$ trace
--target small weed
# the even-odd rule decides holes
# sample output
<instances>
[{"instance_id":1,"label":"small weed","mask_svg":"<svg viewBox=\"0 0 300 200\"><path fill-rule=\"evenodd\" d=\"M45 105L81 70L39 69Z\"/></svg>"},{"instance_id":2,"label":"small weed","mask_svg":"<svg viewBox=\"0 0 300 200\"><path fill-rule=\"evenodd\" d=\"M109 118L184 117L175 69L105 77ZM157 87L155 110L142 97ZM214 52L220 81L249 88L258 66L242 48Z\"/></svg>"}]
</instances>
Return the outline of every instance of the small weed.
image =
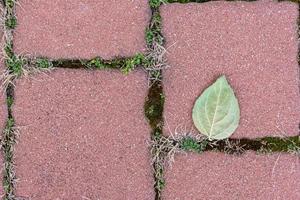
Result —
<instances>
[{"instance_id":1,"label":"small weed","mask_svg":"<svg viewBox=\"0 0 300 200\"><path fill-rule=\"evenodd\" d=\"M13 162L13 145L15 144L15 140L18 133L18 131L15 127L15 124L13 118L9 117L6 124L6 128L4 130L2 139L1 143L2 149L3 147L4 155L5 167L3 173L4 178L3 179L3 183L4 189L6 194L5 199L11 199L13 198L10 198L14 196L14 192L15 176Z\"/></svg>"},{"instance_id":2,"label":"small weed","mask_svg":"<svg viewBox=\"0 0 300 200\"><path fill-rule=\"evenodd\" d=\"M22 71L23 65L27 64L26 63L26 61L23 57L14 55L12 57L8 57L5 62L6 62L6 65L8 69L18 77L22 74L23 70Z\"/></svg>"},{"instance_id":3,"label":"small weed","mask_svg":"<svg viewBox=\"0 0 300 200\"><path fill-rule=\"evenodd\" d=\"M264 138L264 140L262 142L266 143L266 148L269 149L274 152L287 152L292 145L296 146L300 146L300 141L298 136L293 136L295 137L283 138L274 138L270 137Z\"/></svg>"},{"instance_id":4,"label":"small weed","mask_svg":"<svg viewBox=\"0 0 300 200\"><path fill-rule=\"evenodd\" d=\"M45 58L37 58L35 62L36 66L39 68L45 69L50 68L54 67L53 66L53 63L49 60Z\"/></svg>"},{"instance_id":5,"label":"small weed","mask_svg":"<svg viewBox=\"0 0 300 200\"><path fill-rule=\"evenodd\" d=\"M163 43L163 38L161 34L161 18L160 13L156 11L157 12L154 12L152 19L149 26L146 30L146 42L148 47L150 47L152 46L154 42L159 43L161 46Z\"/></svg>"},{"instance_id":6,"label":"small weed","mask_svg":"<svg viewBox=\"0 0 300 200\"><path fill-rule=\"evenodd\" d=\"M164 189L165 185L165 181L163 177L163 168L162 166L158 166L157 169L157 171L156 176L157 180L155 188L160 192Z\"/></svg>"},{"instance_id":7,"label":"small weed","mask_svg":"<svg viewBox=\"0 0 300 200\"><path fill-rule=\"evenodd\" d=\"M85 63L83 63L86 67L91 68L101 69L105 69L106 67L106 66L102 60L102 59L98 57L96 58L95 58Z\"/></svg>"},{"instance_id":8,"label":"small weed","mask_svg":"<svg viewBox=\"0 0 300 200\"><path fill-rule=\"evenodd\" d=\"M15 4L15 0L5 0L5 5L11 9L13 8Z\"/></svg>"},{"instance_id":9,"label":"small weed","mask_svg":"<svg viewBox=\"0 0 300 200\"><path fill-rule=\"evenodd\" d=\"M15 28L17 24L17 20L15 16L10 16L6 18L5 23L6 28L10 29L14 29Z\"/></svg>"},{"instance_id":10,"label":"small weed","mask_svg":"<svg viewBox=\"0 0 300 200\"><path fill-rule=\"evenodd\" d=\"M13 46L11 42L9 42L5 45L4 50L4 51L7 57L12 57L14 55L13 50Z\"/></svg>"},{"instance_id":11,"label":"small weed","mask_svg":"<svg viewBox=\"0 0 300 200\"><path fill-rule=\"evenodd\" d=\"M157 8L163 3L167 3L167 0L150 0L149 3L151 8Z\"/></svg>"},{"instance_id":12,"label":"small weed","mask_svg":"<svg viewBox=\"0 0 300 200\"><path fill-rule=\"evenodd\" d=\"M168 164L170 165L174 161L174 157L175 153L179 151L178 144L179 143L174 143L174 141L169 138L161 136L160 134L156 135L152 135L151 145L151 149L150 151L152 156L152 160L154 171L155 181L156 199L160 199L161 195L161 192L165 186L165 182L163 174L165 166Z\"/></svg>"},{"instance_id":13,"label":"small weed","mask_svg":"<svg viewBox=\"0 0 300 200\"><path fill-rule=\"evenodd\" d=\"M146 31L146 42L149 47L152 43L153 43L155 34L154 33L151 29L147 28Z\"/></svg>"},{"instance_id":14,"label":"small weed","mask_svg":"<svg viewBox=\"0 0 300 200\"><path fill-rule=\"evenodd\" d=\"M183 139L179 142L180 144L180 148L186 151L190 151L197 152L199 153L204 151L208 143L208 141L206 140L201 141L200 143L196 140L191 137L184 137L186 138L181 138Z\"/></svg>"},{"instance_id":15,"label":"small weed","mask_svg":"<svg viewBox=\"0 0 300 200\"><path fill-rule=\"evenodd\" d=\"M8 108L11 108L13 103L13 98L10 96L8 96L7 99L6 98Z\"/></svg>"},{"instance_id":16,"label":"small weed","mask_svg":"<svg viewBox=\"0 0 300 200\"><path fill-rule=\"evenodd\" d=\"M288 148L287 151L289 153L296 155L300 157L300 146L298 146L294 143L290 144L289 144L287 148Z\"/></svg>"},{"instance_id":17,"label":"small weed","mask_svg":"<svg viewBox=\"0 0 300 200\"><path fill-rule=\"evenodd\" d=\"M121 67L121 71L125 74L127 74L134 70L136 66L143 64L143 63L145 60L145 59L144 55L139 53L140 54L137 54L132 58L127 59L125 62L125 64Z\"/></svg>"}]
</instances>

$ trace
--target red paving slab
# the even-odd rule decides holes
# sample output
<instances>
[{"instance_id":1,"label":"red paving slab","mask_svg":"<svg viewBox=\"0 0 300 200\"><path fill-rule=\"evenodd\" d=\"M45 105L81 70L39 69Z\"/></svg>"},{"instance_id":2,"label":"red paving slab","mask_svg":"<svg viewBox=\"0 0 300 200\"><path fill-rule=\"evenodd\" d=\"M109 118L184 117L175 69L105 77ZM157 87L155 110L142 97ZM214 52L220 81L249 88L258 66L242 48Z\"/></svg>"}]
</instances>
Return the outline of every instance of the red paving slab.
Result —
<instances>
[{"instance_id":1,"label":"red paving slab","mask_svg":"<svg viewBox=\"0 0 300 200\"><path fill-rule=\"evenodd\" d=\"M274 200L295 200L300 198L300 166L299 157L287 154L257 155L252 152L242 156L232 156L220 153L210 152L200 154L176 155L172 168L168 168L165 173L166 179L166 187L163 193L163 199L168 200L180 199L181 200L198 200L202 199L229 200L235 199L250 200L254 199L259 200L271 199Z\"/></svg>"},{"instance_id":2,"label":"red paving slab","mask_svg":"<svg viewBox=\"0 0 300 200\"><path fill-rule=\"evenodd\" d=\"M108 59L118 56L131 56L138 52L144 51L146 46L144 38L144 33L150 18L150 11L147 0L84 0L19 0L16 12L18 20L18 25L16 29L14 40L14 45L16 53L21 53L38 56L45 56L53 58L91 58L97 56Z\"/></svg>"},{"instance_id":3,"label":"red paving slab","mask_svg":"<svg viewBox=\"0 0 300 200\"><path fill-rule=\"evenodd\" d=\"M20 128L20 135L15 150L16 175L19 180L16 187L17 196L34 200L49 200L58 199L62 200L105 199L154 199L153 185L154 181L150 161L150 157L146 142L149 138L151 130L144 116L143 108L148 86L145 73L141 71L134 72L127 76L117 71L92 71L60 69L52 72L48 75L39 74L31 78L17 80L15 91L15 104L13 108L16 123Z\"/></svg>"},{"instance_id":4,"label":"red paving slab","mask_svg":"<svg viewBox=\"0 0 300 200\"><path fill-rule=\"evenodd\" d=\"M166 39L168 50L167 58L171 67L164 71L164 87L166 98L164 110L164 115L166 123L165 133L169 135L178 127L184 127L188 130L192 125L192 108L197 97L222 74L226 75L235 92L240 104L241 115L240 126L232 137L240 138L245 137L251 138L268 136L295 135L299 134L298 126L300 117L299 70L297 60L298 39L297 32L298 4L286 2L279 3L268 1L259 1L257 2L213 2L198 4L174 4L162 6L163 32Z\"/></svg>"}]
</instances>

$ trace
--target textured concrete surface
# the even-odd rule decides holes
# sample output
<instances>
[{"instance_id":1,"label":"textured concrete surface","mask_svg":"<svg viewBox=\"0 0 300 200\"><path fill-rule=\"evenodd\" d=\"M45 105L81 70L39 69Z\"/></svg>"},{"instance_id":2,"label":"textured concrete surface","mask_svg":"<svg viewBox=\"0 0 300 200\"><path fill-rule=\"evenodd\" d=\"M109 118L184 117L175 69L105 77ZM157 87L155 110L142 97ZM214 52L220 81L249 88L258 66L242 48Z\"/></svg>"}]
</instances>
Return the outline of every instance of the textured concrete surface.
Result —
<instances>
[{"instance_id":1,"label":"textured concrete surface","mask_svg":"<svg viewBox=\"0 0 300 200\"><path fill-rule=\"evenodd\" d=\"M290 199L295 200L300 198L300 165L299 158L294 155L284 154L262 155L257 155L254 153L248 153L240 157L227 155L226 154L209 152L200 155L198 154L179 155L175 157L175 162L172 167L166 170L166 187L163 193L163 199L168 200L180 199L181 200L198 200L202 199L229 200L235 199L250 200L254 199L259 200L271 199L282 200Z\"/></svg>"},{"instance_id":2,"label":"textured concrete surface","mask_svg":"<svg viewBox=\"0 0 300 200\"><path fill-rule=\"evenodd\" d=\"M241 115L240 126L232 137L240 138L245 137L253 138L267 136L274 136L295 135L299 134L298 126L300 117L299 72L297 60L297 50L298 46L297 31L298 5L287 2L279 3L267 1L249 2L214 2L199 4L170 4L162 7L163 31L168 49L167 58L171 67L164 71L164 88L166 96L164 115L166 123L165 131L168 135L178 127L184 128L189 130L192 126L192 108L197 97L222 74L226 75L237 96L240 103Z\"/></svg>"},{"instance_id":3,"label":"textured concrete surface","mask_svg":"<svg viewBox=\"0 0 300 200\"><path fill-rule=\"evenodd\" d=\"M17 53L22 53L31 55L52 57L53 58L89 58L99 56L108 59L118 56L131 56L138 52L144 51L146 44L144 38L144 32L150 17L150 11L148 7L147 0L84 0L18 0L17 13L18 24L15 34L15 49Z\"/></svg>"},{"instance_id":4,"label":"textured concrete surface","mask_svg":"<svg viewBox=\"0 0 300 200\"><path fill-rule=\"evenodd\" d=\"M146 142L149 138L151 130L146 121L143 108L148 86L145 73L141 71L134 72L126 76L117 71L102 71L66 70L54 70L49 76L40 74L28 79L22 79L17 82L15 92L15 103L13 110L17 126L21 129L15 151L16 175L19 180L16 187L17 196L34 200L73 199L143 199L147 200L154 199L153 178L150 161L150 157Z\"/></svg>"}]
</instances>

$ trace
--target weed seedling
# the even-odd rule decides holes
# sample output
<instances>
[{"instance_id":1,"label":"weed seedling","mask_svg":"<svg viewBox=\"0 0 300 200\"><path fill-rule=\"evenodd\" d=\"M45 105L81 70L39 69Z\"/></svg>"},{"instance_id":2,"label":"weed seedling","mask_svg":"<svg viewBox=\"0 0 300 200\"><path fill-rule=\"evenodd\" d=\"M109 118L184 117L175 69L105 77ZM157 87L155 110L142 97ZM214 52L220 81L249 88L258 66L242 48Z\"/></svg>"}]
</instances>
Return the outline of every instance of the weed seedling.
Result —
<instances>
[{"instance_id":1,"label":"weed seedling","mask_svg":"<svg viewBox=\"0 0 300 200\"><path fill-rule=\"evenodd\" d=\"M5 0L5 5L11 9L13 8L15 4L15 0Z\"/></svg>"},{"instance_id":2,"label":"weed seedling","mask_svg":"<svg viewBox=\"0 0 300 200\"><path fill-rule=\"evenodd\" d=\"M186 151L188 151L199 152L199 153L204 151L208 143L208 141L206 140L201 141L200 143L196 140L194 140L194 139L190 137L185 137L187 138L183 138L180 142L180 148Z\"/></svg>"},{"instance_id":3,"label":"weed seedling","mask_svg":"<svg viewBox=\"0 0 300 200\"><path fill-rule=\"evenodd\" d=\"M91 60L86 63L85 62L85 66L87 66L89 68L93 68L93 67L97 69L105 69L106 67L101 58L97 57L98 58L95 58Z\"/></svg>"},{"instance_id":4,"label":"weed seedling","mask_svg":"<svg viewBox=\"0 0 300 200\"><path fill-rule=\"evenodd\" d=\"M37 59L36 60L36 66L39 68L45 69L53 67L53 63L47 59L45 58L39 58Z\"/></svg>"},{"instance_id":5,"label":"weed seedling","mask_svg":"<svg viewBox=\"0 0 300 200\"><path fill-rule=\"evenodd\" d=\"M11 16L7 18L5 22L5 26L9 29L14 29L15 28L17 24L17 20L15 16Z\"/></svg>"},{"instance_id":6,"label":"weed seedling","mask_svg":"<svg viewBox=\"0 0 300 200\"><path fill-rule=\"evenodd\" d=\"M139 53L140 54L136 54L136 56L132 58L126 60L124 65L121 67L121 71L125 74L127 74L134 70L136 66L143 64L143 63L145 59L144 55Z\"/></svg>"},{"instance_id":7,"label":"weed seedling","mask_svg":"<svg viewBox=\"0 0 300 200\"><path fill-rule=\"evenodd\" d=\"M13 56L8 58L7 60L6 58L6 65L10 71L12 71L16 76L20 76L22 73L22 68L25 63L25 59L21 57L14 55Z\"/></svg>"},{"instance_id":8,"label":"weed seedling","mask_svg":"<svg viewBox=\"0 0 300 200\"><path fill-rule=\"evenodd\" d=\"M167 3L167 0L150 0L150 2L149 3L151 8L157 8L163 3Z\"/></svg>"}]
</instances>

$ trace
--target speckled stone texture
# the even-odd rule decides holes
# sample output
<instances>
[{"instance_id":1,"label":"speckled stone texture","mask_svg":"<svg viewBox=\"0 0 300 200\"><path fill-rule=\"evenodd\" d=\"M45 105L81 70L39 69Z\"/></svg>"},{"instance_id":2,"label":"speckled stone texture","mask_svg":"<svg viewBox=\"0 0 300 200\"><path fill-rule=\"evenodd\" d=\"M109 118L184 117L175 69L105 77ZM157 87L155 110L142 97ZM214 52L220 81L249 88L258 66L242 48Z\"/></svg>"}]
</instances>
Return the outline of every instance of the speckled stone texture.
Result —
<instances>
[{"instance_id":1,"label":"speckled stone texture","mask_svg":"<svg viewBox=\"0 0 300 200\"><path fill-rule=\"evenodd\" d=\"M53 71L48 75L39 74L29 79L22 79L17 82L15 90L15 103L13 110L17 126L21 127L18 142L15 146L15 153L16 173L18 180L16 191L17 196L37 200L49 200L58 199L62 200L105 199L141 199L150 200L154 199L153 185L154 181L146 141L150 139L150 128L144 116L144 111L143 107L148 88L146 74L139 70L126 76L118 71L93 71L62 69Z\"/></svg>"},{"instance_id":2,"label":"speckled stone texture","mask_svg":"<svg viewBox=\"0 0 300 200\"><path fill-rule=\"evenodd\" d=\"M166 170L166 187L163 193L163 199L168 200L200 200L204 199L225 200L239 199L244 200L253 200L251 199L262 200L268 199L277 200L295 200L300 198L300 162L296 155L287 154L257 155L253 152L240 156L232 156L220 153L207 152L200 155L198 154L179 155L175 157L175 162L172 167Z\"/></svg>"},{"instance_id":3,"label":"speckled stone texture","mask_svg":"<svg viewBox=\"0 0 300 200\"><path fill-rule=\"evenodd\" d=\"M14 46L17 53L21 53L28 54L32 56L45 56L53 58L91 58L96 56L100 56L105 59L110 59L117 56L131 56L138 52L144 51L146 46L144 38L144 32L150 18L150 10L146 0L70 0L18 0L17 12L18 24L15 34Z\"/></svg>"},{"instance_id":4,"label":"speckled stone texture","mask_svg":"<svg viewBox=\"0 0 300 200\"><path fill-rule=\"evenodd\" d=\"M284 2L280 3L268 1L259 1L255 2L213 2L198 4L174 4L162 6L163 33L166 38L166 46L168 50L167 58L171 67L164 71L164 88L166 97L164 115L166 125L164 130L166 135L174 134L176 128L189 130L193 126L191 114L194 103L197 97L222 74L226 75L235 92L240 104L241 114L240 126L232 137L237 138L246 137L251 138L269 136L289 136L299 134L298 126L300 117L299 72L297 60L297 50L298 46L297 31L298 5L294 3Z\"/></svg>"}]
</instances>

